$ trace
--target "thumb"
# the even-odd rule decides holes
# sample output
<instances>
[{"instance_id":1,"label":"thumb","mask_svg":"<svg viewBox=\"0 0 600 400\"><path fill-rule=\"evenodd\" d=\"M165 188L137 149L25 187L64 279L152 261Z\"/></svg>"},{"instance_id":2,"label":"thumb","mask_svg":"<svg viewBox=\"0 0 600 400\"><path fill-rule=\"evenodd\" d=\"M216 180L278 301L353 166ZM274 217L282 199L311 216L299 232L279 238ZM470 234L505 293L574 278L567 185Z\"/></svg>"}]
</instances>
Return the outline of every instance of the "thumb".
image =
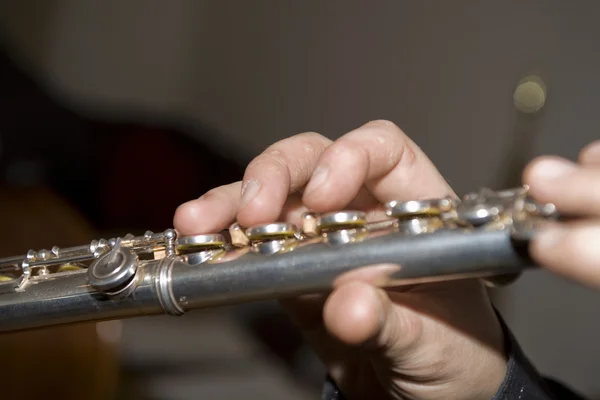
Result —
<instances>
[{"instance_id":1,"label":"thumb","mask_svg":"<svg viewBox=\"0 0 600 400\"><path fill-rule=\"evenodd\" d=\"M401 293L388 292L359 281L348 283L337 288L330 296L324 306L323 315L325 327L332 336L346 345L362 347L369 351L373 351L382 356L396 360L405 356L407 351L413 348L422 332L422 326L421 319L414 311L399 304L395 304L390 297Z\"/></svg>"}]
</instances>

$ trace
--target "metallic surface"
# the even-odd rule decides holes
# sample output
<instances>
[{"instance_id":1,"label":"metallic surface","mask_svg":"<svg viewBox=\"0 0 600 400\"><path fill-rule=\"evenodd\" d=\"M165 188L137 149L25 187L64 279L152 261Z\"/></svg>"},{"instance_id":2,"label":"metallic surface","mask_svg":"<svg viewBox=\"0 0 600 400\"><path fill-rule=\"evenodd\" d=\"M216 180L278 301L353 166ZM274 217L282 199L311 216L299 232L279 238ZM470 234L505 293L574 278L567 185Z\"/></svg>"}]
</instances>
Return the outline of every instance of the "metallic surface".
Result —
<instances>
[{"instance_id":1,"label":"metallic surface","mask_svg":"<svg viewBox=\"0 0 600 400\"><path fill-rule=\"evenodd\" d=\"M452 199L448 198L442 199L430 199L418 201L415 200L403 202L395 201L388 202L386 205L386 212L388 216L400 218L423 215L438 215L450 211L453 207L455 203Z\"/></svg>"},{"instance_id":2,"label":"metallic surface","mask_svg":"<svg viewBox=\"0 0 600 400\"><path fill-rule=\"evenodd\" d=\"M362 226L367 223L366 216L366 212L356 211L341 211L339 212L328 213L318 217L318 224L321 230L330 228L334 228L340 226Z\"/></svg>"},{"instance_id":3,"label":"metallic surface","mask_svg":"<svg viewBox=\"0 0 600 400\"><path fill-rule=\"evenodd\" d=\"M88 278L91 286L101 291L109 291L126 285L132 280L135 275L137 267L137 256L130 250L121 248L117 245L108 253L104 254L93 262L88 269Z\"/></svg>"},{"instance_id":4,"label":"metallic surface","mask_svg":"<svg viewBox=\"0 0 600 400\"><path fill-rule=\"evenodd\" d=\"M250 240L250 241L267 239L273 237L288 237L293 236L297 233L297 228L293 224L285 223L270 223L272 224L267 224L249 228L246 231L246 235Z\"/></svg>"},{"instance_id":5,"label":"metallic surface","mask_svg":"<svg viewBox=\"0 0 600 400\"><path fill-rule=\"evenodd\" d=\"M225 244L225 239L223 235L219 234L213 234L211 235L198 235L179 238L176 242L177 246L181 249L189 248L192 249L196 247L215 246L220 247Z\"/></svg>"},{"instance_id":6,"label":"metallic surface","mask_svg":"<svg viewBox=\"0 0 600 400\"><path fill-rule=\"evenodd\" d=\"M362 212L344 211L327 215L306 214L310 235L290 224L276 223L245 229L234 223L230 230L233 246L223 242L216 235L201 235L190 238L176 238L176 232L170 229L158 234L147 232L142 236L127 235L123 238L97 241L88 246L52 251L31 251L25 256L0 260L0 331L10 331L79 322L162 314L177 316L195 309L327 291L347 280L362 276L383 287L456 279L481 278L491 284L509 284L523 271L533 266L527 255L527 240L534 234L538 222L555 217L553 206L536 204L527 195L527 187L496 193L487 189L451 202L451 209L446 199L409 202L411 213L381 221L365 221ZM63 268L74 258L78 260L78 268ZM489 211L483 223L480 210ZM392 207L405 207L396 201Z\"/></svg>"}]
</instances>

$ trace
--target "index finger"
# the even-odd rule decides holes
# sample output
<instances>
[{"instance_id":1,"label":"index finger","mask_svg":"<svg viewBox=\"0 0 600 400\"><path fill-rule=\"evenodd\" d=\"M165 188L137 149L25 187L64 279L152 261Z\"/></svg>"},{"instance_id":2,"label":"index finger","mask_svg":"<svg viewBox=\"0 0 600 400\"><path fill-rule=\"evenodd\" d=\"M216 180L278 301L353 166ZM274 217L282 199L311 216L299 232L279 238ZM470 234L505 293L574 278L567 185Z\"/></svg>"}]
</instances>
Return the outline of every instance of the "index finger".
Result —
<instances>
[{"instance_id":1,"label":"index finger","mask_svg":"<svg viewBox=\"0 0 600 400\"><path fill-rule=\"evenodd\" d=\"M243 225L250 225L270 222L277 219L288 196L303 186L312 171L312 167L324 149L330 144L331 140L317 133L309 132L284 139L270 146L262 153L250 162L246 169L242 184L240 205L237 220Z\"/></svg>"}]
</instances>

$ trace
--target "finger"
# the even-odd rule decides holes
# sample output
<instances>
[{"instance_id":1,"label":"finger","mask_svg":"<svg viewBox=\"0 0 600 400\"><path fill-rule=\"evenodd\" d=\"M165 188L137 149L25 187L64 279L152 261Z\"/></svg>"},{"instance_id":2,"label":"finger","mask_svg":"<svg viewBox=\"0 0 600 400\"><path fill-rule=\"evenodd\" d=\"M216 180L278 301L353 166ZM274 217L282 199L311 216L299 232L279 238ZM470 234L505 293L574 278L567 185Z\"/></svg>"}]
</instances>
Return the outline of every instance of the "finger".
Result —
<instances>
[{"instance_id":1,"label":"finger","mask_svg":"<svg viewBox=\"0 0 600 400\"><path fill-rule=\"evenodd\" d=\"M529 185L532 196L540 202L549 202L554 204L560 213L578 215L593 215L600 216L600 169L586 166L580 166L570 161L557 157L541 157L527 166L524 172L524 182Z\"/></svg>"},{"instance_id":2,"label":"finger","mask_svg":"<svg viewBox=\"0 0 600 400\"><path fill-rule=\"evenodd\" d=\"M280 214L288 212L282 209L289 194L296 192L306 185L322 153L332 142L328 139L316 133L305 133L280 141L269 148L250 163L245 172L242 188L242 199L237 219L240 224L247 226L273 222ZM378 205L377 199L363 187L350 203L354 209L366 209ZM296 216L291 218L297 219L298 214L302 212L300 208L296 208ZM309 210L305 206L304 211Z\"/></svg>"},{"instance_id":3,"label":"finger","mask_svg":"<svg viewBox=\"0 0 600 400\"><path fill-rule=\"evenodd\" d=\"M327 299L327 295L317 295L303 296L293 299L286 299L282 304L291 317L301 329L308 330L314 330L318 325L322 325L322 309ZM394 264L378 264L355 269L340 275L333 281L333 290L349 285L347 283L359 282L362 284L377 287L382 284L389 281L390 276L397 272L400 267ZM316 337L313 333L312 338Z\"/></svg>"},{"instance_id":4,"label":"finger","mask_svg":"<svg viewBox=\"0 0 600 400\"><path fill-rule=\"evenodd\" d=\"M207 233L215 233L227 228L234 220L239 207L240 197L241 182L239 181L234 183L216 188L208 192L199 198L185 203L178 207L175 213L173 222L176 230L183 235L191 235Z\"/></svg>"},{"instance_id":5,"label":"finger","mask_svg":"<svg viewBox=\"0 0 600 400\"><path fill-rule=\"evenodd\" d=\"M587 220L573 222L566 224L555 224L545 227L533 240L531 244L531 255L537 262L553 271L585 284L596 287L600 287L600 220L591 221Z\"/></svg>"},{"instance_id":6,"label":"finger","mask_svg":"<svg viewBox=\"0 0 600 400\"><path fill-rule=\"evenodd\" d=\"M579 158L579 162L584 165L589 166L600 166L600 139L591 143L585 147L580 153Z\"/></svg>"},{"instance_id":7,"label":"finger","mask_svg":"<svg viewBox=\"0 0 600 400\"><path fill-rule=\"evenodd\" d=\"M366 347L370 350L381 350L400 349L404 351L417 341L421 333L421 324L418 315L413 311L398 304L393 304L390 295L399 295L387 293L364 282L355 281L342 286L331 294L324 307L323 316L326 328L332 336L346 345Z\"/></svg>"},{"instance_id":8,"label":"finger","mask_svg":"<svg viewBox=\"0 0 600 400\"><path fill-rule=\"evenodd\" d=\"M388 121L373 121L347 134L326 148L317 165L303 196L303 202L316 211L329 211L342 207L355 197L364 183L380 202L386 202L391 200L416 199L435 197L444 197L453 194L452 190L433 164L415 143L408 138L398 127Z\"/></svg>"},{"instance_id":9,"label":"finger","mask_svg":"<svg viewBox=\"0 0 600 400\"><path fill-rule=\"evenodd\" d=\"M214 189L197 199L190 201L179 206L175 213L174 220L174 227L181 235L189 235L218 232L229 227L234 222L239 208L240 200L239 191L240 193L241 182L237 182L232 184L219 187ZM296 194L289 197L282 208L282 212L278 220L284 222L289 222L301 227L302 219L302 215L308 210L301 201L300 195Z\"/></svg>"},{"instance_id":10,"label":"finger","mask_svg":"<svg viewBox=\"0 0 600 400\"><path fill-rule=\"evenodd\" d=\"M317 133L304 133L280 141L270 146L250 163L245 171L241 193L242 198L237 218L240 224L247 226L270 222L277 219L289 194L303 187L308 180L319 157L325 148L331 144L331 140Z\"/></svg>"},{"instance_id":11,"label":"finger","mask_svg":"<svg viewBox=\"0 0 600 400\"><path fill-rule=\"evenodd\" d=\"M387 217L386 216L384 208L364 187L357 197L350 202L346 207L352 210L360 210L366 212L366 220L371 221L380 220ZM281 215L278 219L295 224L299 227L302 227L303 219L303 215L311 210L303 204L300 193L295 193L289 197L282 209Z\"/></svg>"},{"instance_id":12,"label":"finger","mask_svg":"<svg viewBox=\"0 0 600 400\"><path fill-rule=\"evenodd\" d=\"M180 205L175 212L173 223L176 230L183 235L191 235L218 232L229 227L235 220L239 207L241 182L215 188L199 198ZM289 222L301 227L303 214L310 210L302 202L300 194L295 194L288 197L282 208L281 215L276 219L283 222ZM381 218L386 216L376 200L366 190L352 205L357 209L364 209L368 210L367 219Z\"/></svg>"}]
</instances>

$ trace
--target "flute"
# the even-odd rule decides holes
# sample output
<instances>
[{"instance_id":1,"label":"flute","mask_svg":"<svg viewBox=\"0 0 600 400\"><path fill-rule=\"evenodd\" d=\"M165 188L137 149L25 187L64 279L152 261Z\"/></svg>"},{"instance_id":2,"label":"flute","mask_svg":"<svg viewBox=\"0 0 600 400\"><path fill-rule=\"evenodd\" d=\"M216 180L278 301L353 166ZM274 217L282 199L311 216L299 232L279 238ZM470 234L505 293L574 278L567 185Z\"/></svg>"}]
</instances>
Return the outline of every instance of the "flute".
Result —
<instances>
[{"instance_id":1,"label":"flute","mask_svg":"<svg viewBox=\"0 0 600 400\"><path fill-rule=\"evenodd\" d=\"M528 188L525 186L496 192L485 188L458 199L446 198L389 202L384 205L386 218L378 221L368 221L364 212L348 210L321 214L308 212L303 215L301 226L279 222L250 227L234 224L225 232L182 237L172 228L160 233L147 232L139 237L131 234L109 240L101 239L82 246L38 251L31 250L25 255L0 259L0 333L76 323L166 314L176 316L198 309L327 292L349 279L365 279L380 287L393 287L457 279L480 279L490 285L511 284L524 270L538 267L528 256L527 245L541 222L558 217L553 204L538 204L528 194Z\"/></svg>"}]
</instances>

